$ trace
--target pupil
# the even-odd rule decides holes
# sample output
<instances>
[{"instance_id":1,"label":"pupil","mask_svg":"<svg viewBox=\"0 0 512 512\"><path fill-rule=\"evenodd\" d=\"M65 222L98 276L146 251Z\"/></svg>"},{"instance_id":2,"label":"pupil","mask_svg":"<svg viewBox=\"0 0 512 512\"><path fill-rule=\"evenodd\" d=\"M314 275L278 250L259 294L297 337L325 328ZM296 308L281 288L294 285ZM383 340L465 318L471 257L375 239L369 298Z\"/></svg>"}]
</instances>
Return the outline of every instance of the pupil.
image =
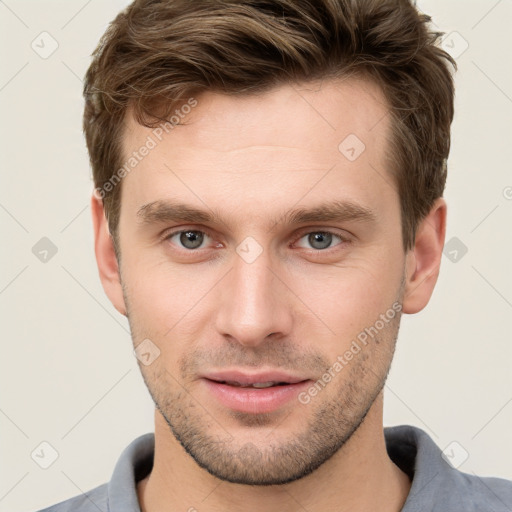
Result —
<instances>
[{"instance_id":1,"label":"pupil","mask_svg":"<svg viewBox=\"0 0 512 512\"><path fill-rule=\"evenodd\" d=\"M329 233L317 232L319 233L314 233L309 235L309 242L314 248L319 249L324 249L329 246L332 240L332 235Z\"/></svg>"},{"instance_id":2,"label":"pupil","mask_svg":"<svg viewBox=\"0 0 512 512\"><path fill-rule=\"evenodd\" d=\"M203 240L203 236L200 232L196 231L188 231L182 233L180 237L180 241L186 249L194 249L200 246Z\"/></svg>"}]
</instances>

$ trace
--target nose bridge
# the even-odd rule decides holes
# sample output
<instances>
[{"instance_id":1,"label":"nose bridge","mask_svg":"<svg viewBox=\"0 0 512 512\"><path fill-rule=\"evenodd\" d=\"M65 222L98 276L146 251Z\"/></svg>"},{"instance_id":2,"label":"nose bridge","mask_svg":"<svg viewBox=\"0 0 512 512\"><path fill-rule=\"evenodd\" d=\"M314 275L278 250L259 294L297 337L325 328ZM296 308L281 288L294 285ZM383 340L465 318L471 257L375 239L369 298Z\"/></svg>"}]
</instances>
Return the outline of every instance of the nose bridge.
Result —
<instances>
[{"instance_id":1,"label":"nose bridge","mask_svg":"<svg viewBox=\"0 0 512 512\"><path fill-rule=\"evenodd\" d=\"M267 336L272 333L286 334L291 324L291 312L287 303L287 297L283 286L279 279L274 275L271 258L267 250L260 252L255 259L245 257L243 252L235 255L233 268L229 275L217 320L217 327L222 335L228 335L244 345L256 345L264 341Z\"/></svg>"}]
</instances>

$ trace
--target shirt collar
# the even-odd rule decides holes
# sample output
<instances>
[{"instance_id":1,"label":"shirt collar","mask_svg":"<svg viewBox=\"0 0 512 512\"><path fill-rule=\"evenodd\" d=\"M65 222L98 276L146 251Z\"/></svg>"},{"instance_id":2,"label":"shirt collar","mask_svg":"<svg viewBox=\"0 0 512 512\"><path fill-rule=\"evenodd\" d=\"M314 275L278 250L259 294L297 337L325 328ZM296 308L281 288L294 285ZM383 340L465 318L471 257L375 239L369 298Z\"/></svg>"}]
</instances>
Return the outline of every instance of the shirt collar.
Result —
<instances>
[{"instance_id":1,"label":"shirt collar","mask_svg":"<svg viewBox=\"0 0 512 512\"><path fill-rule=\"evenodd\" d=\"M417 503L425 504L421 497L425 489L432 481L449 477L451 473L448 463L443 460L441 451L428 434L419 428L405 425L390 427L384 427L384 433L388 454L395 464L411 478L412 484L408 497L402 511L407 512L414 510ZM111 479L108 485L109 512L140 512L137 493L137 483L149 474L153 466L154 446L154 433L147 433L134 440L122 453L116 465Z\"/></svg>"}]
</instances>

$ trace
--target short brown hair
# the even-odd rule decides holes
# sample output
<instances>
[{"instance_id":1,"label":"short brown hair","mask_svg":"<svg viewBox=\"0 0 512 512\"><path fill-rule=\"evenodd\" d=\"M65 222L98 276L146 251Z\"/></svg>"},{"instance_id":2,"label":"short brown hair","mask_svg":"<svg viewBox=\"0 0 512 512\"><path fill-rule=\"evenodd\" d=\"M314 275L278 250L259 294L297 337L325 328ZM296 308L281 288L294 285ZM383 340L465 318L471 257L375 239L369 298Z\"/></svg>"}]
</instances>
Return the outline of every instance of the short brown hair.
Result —
<instances>
[{"instance_id":1,"label":"short brown hair","mask_svg":"<svg viewBox=\"0 0 512 512\"><path fill-rule=\"evenodd\" d=\"M282 84L358 74L374 81L381 87L390 107L392 132L388 150L392 164L391 173L397 187L400 199L403 244L405 251L413 246L418 223L427 215L434 202L444 191L450 142L450 127L453 117L454 88L450 64L456 69L454 60L437 45L442 33L429 29L430 17L420 13L409 0L136 0L111 23L93 54L93 60L86 74L84 87L85 107L83 124L96 187L103 191L102 198L110 230L115 240L119 218L121 185L103 189L123 163L122 140L126 114L130 110L139 124L151 127L169 118L176 106L192 95L210 90L227 94L248 94L262 92Z\"/></svg>"}]
</instances>

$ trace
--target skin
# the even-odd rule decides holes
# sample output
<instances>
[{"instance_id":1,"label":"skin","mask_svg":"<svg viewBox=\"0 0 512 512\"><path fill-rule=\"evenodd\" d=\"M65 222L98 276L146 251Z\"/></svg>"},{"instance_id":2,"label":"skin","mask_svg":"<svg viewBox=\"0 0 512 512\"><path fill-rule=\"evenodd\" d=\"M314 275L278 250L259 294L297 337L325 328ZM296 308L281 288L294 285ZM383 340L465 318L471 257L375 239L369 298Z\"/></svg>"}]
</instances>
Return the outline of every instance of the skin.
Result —
<instances>
[{"instance_id":1,"label":"skin","mask_svg":"<svg viewBox=\"0 0 512 512\"><path fill-rule=\"evenodd\" d=\"M445 234L446 204L440 197L419 226L414 247L405 253L402 246L399 198L384 156L391 127L386 102L379 88L370 82L353 79L281 86L263 94L236 97L207 92L197 98L198 104L181 125L169 132L123 180L119 229L120 264L117 260L100 199L92 197L96 257L104 290L118 311L129 318L134 346L148 338L160 349L160 356L148 366L139 365L155 404L155 455L152 473L137 486L142 511L252 511L401 510L410 488L410 480L387 456L383 431L383 387L390 367L401 317L398 313L307 405L294 399L271 413L236 413L213 398L200 376L206 371L229 369L258 370L284 369L315 381L350 347L353 340L397 303L407 315L423 310L431 297L438 275ZM296 225L284 221L284 213L299 206L307 208L335 200L352 202L374 211L375 220L316 221ZM221 215L217 222L158 221L145 223L137 213L144 204L171 199ZM126 156L141 146L152 132L128 116L124 144ZM366 149L352 162L337 149L348 134L356 134ZM187 249L181 236L164 237L180 229L207 232L199 249ZM249 236L256 240L262 252L249 264L235 248ZM309 234L328 231L336 235L326 249L312 244Z\"/></svg>"}]
</instances>

